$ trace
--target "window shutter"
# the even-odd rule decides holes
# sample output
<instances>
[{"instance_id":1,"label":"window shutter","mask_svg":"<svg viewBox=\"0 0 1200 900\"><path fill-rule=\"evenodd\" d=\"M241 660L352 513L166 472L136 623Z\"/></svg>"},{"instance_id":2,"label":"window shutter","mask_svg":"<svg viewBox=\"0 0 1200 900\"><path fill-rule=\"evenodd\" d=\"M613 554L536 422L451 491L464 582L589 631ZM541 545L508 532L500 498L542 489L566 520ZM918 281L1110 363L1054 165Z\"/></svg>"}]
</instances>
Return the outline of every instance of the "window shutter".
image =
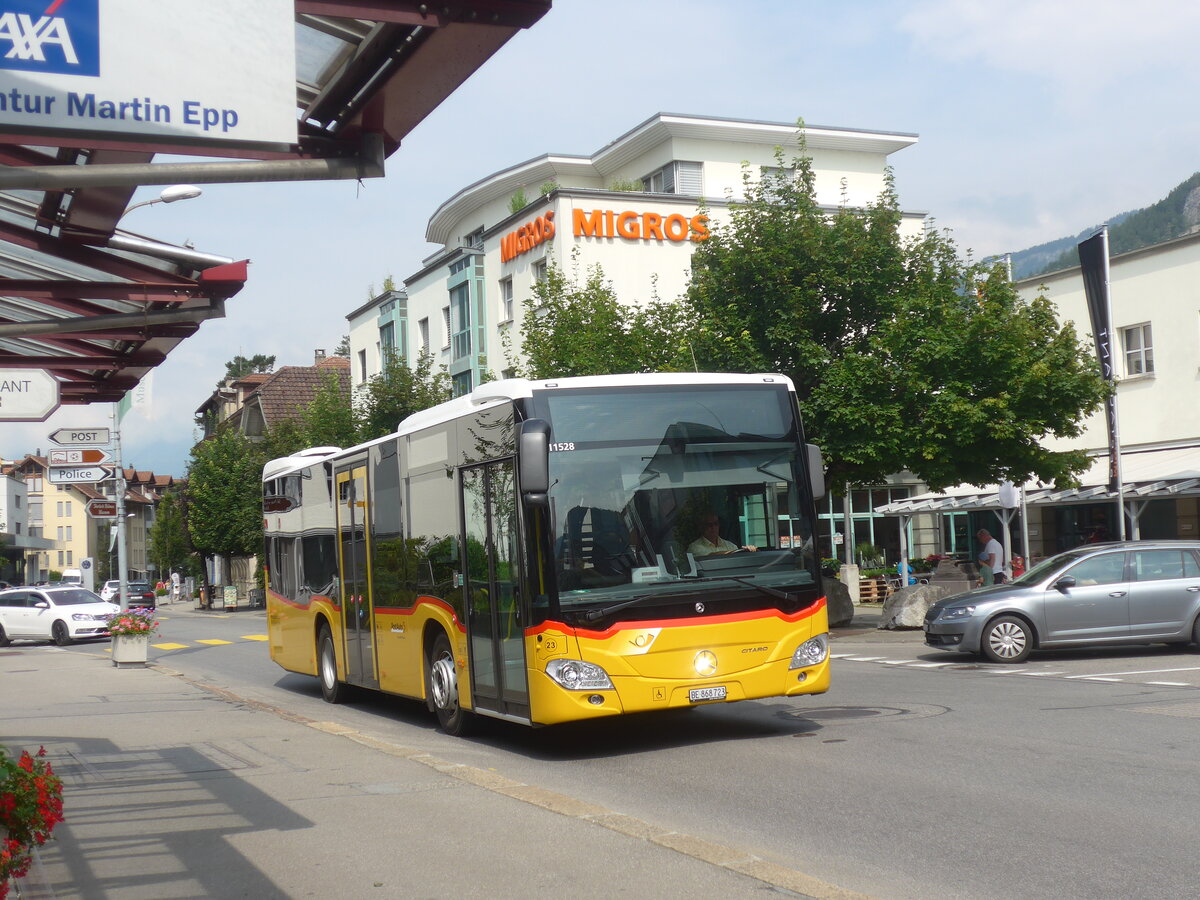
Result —
<instances>
[{"instance_id":1,"label":"window shutter","mask_svg":"<svg viewBox=\"0 0 1200 900\"><path fill-rule=\"evenodd\" d=\"M674 193L692 196L699 196L703 195L702 162L678 161L675 165L675 184Z\"/></svg>"}]
</instances>

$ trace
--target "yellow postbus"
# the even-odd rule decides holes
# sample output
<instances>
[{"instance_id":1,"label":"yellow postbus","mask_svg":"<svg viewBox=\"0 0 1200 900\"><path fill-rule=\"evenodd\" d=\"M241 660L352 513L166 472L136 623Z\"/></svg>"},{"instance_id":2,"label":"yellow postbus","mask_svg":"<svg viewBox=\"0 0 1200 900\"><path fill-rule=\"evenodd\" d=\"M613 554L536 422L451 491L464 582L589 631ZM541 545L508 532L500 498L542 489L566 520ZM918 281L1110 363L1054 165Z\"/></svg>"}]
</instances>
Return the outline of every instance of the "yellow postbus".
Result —
<instances>
[{"instance_id":1,"label":"yellow postbus","mask_svg":"<svg viewBox=\"0 0 1200 900\"><path fill-rule=\"evenodd\" d=\"M288 671L317 676L325 700L337 703L351 685L424 700L448 733L460 734L480 715L535 726L695 705L826 692L829 680L827 611L814 544L814 498L824 494L820 452L804 441L793 385L781 375L718 375L686 373L498 381L406 419L395 434L349 449L319 447L266 464L263 477L269 643L272 659Z\"/></svg>"}]
</instances>

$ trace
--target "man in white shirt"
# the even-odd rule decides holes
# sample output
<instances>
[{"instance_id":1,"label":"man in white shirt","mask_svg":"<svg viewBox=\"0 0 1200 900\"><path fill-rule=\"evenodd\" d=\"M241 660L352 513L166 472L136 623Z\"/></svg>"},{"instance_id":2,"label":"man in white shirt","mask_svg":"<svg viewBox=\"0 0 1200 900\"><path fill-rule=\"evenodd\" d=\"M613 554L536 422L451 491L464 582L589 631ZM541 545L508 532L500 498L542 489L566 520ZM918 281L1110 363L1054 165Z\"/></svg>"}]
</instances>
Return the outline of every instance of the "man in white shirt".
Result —
<instances>
[{"instance_id":1,"label":"man in white shirt","mask_svg":"<svg viewBox=\"0 0 1200 900\"><path fill-rule=\"evenodd\" d=\"M981 566L981 573L983 577L983 585L987 586L995 583L994 577L996 573L1002 573L1004 568L1003 549L998 541L994 539L986 529L980 529L976 536L983 548L978 558Z\"/></svg>"},{"instance_id":2,"label":"man in white shirt","mask_svg":"<svg viewBox=\"0 0 1200 900\"><path fill-rule=\"evenodd\" d=\"M753 551L758 548L751 546L740 547L721 537L719 533L719 520L715 513L710 512L705 515L702 521L702 535L688 546L688 552L694 557L698 557L735 552L741 549Z\"/></svg>"}]
</instances>

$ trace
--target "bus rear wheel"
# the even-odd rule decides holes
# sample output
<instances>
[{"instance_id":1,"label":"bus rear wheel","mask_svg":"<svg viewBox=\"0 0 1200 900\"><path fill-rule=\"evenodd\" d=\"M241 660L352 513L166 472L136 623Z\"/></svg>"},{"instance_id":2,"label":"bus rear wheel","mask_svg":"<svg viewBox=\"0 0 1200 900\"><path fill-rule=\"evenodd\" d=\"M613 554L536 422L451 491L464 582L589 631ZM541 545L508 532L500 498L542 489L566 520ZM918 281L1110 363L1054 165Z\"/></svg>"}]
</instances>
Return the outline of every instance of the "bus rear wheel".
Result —
<instances>
[{"instance_id":1,"label":"bus rear wheel","mask_svg":"<svg viewBox=\"0 0 1200 900\"><path fill-rule=\"evenodd\" d=\"M323 699L327 702L336 704L342 702L348 690L347 685L338 679L336 654L332 635L328 627L323 627L320 632L318 640L318 675Z\"/></svg>"},{"instance_id":2,"label":"bus rear wheel","mask_svg":"<svg viewBox=\"0 0 1200 900\"><path fill-rule=\"evenodd\" d=\"M453 737L466 734L470 729L471 714L461 708L457 686L457 672L450 642L444 633L439 633L431 644L426 661L427 671L427 682L434 709L442 730Z\"/></svg>"}]
</instances>

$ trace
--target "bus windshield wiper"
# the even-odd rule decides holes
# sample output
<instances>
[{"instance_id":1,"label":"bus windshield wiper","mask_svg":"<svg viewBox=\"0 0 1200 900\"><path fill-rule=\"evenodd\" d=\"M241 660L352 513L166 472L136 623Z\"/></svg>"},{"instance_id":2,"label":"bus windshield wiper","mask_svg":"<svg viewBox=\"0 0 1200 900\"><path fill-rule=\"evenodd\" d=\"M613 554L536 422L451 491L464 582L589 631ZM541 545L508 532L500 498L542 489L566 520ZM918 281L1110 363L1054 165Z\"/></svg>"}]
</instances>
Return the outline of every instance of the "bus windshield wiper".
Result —
<instances>
[{"instance_id":1,"label":"bus windshield wiper","mask_svg":"<svg viewBox=\"0 0 1200 900\"><path fill-rule=\"evenodd\" d=\"M621 602L599 609L592 609L587 611L583 614L583 618L587 621L592 622L596 621L608 615L619 611L628 607L636 605L646 600L663 597L664 595L660 593L642 594Z\"/></svg>"}]
</instances>

